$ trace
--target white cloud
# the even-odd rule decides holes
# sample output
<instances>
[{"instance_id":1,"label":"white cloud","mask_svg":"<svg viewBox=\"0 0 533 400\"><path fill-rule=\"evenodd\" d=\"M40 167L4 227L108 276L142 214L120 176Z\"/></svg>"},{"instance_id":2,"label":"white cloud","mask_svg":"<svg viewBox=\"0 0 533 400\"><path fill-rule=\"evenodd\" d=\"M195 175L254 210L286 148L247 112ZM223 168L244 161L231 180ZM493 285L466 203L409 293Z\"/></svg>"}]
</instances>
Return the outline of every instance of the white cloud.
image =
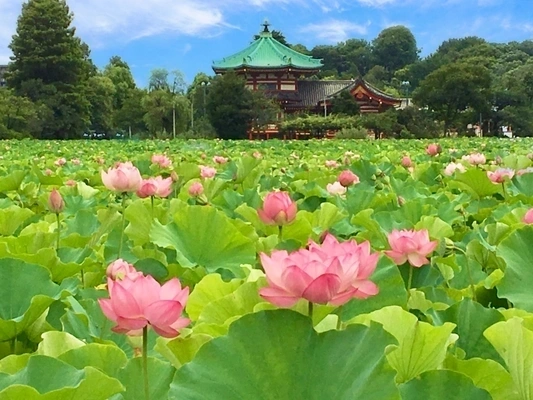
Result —
<instances>
[{"instance_id":1,"label":"white cloud","mask_svg":"<svg viewBox=\"0 0 533 400\"><path fill-rule=\"evenodd\" d=\"M379 8L388 5L394 4L400 2L397 0L357 0L360 4L366 6Z\"/></svg>"},{"instance_id":2,"label":"white cloud","mask_svg":"<svg viewBox=\"0 0 533 400\"><path fill-rule=\"evenodd\" d=\"M357 24L349 21L341 20L332 19L322 22L308 25L299 30L303 33L311 34L317 38L332 43L337 43L345 40L351 37L355 34L360 35L366 35L369 23L363 24Z\"/></svg>"}]
</instances>

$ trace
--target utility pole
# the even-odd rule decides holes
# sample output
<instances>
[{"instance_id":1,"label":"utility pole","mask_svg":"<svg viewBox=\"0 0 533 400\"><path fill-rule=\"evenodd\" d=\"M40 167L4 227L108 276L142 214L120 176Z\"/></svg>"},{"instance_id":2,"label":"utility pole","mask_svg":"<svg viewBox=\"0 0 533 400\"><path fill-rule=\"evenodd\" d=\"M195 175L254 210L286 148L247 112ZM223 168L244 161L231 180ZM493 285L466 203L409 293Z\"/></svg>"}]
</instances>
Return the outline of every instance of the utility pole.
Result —
<instances>
[{"instance_id":1,"label":"utility pole","mask_svg":"<svg viewBox=\"0 0 533 400\"><path fill-rule=\"evenodd\" d=\"M173 139L176 139L176 117L175 102L173 102Z\"/></svg>"}]
</instances>

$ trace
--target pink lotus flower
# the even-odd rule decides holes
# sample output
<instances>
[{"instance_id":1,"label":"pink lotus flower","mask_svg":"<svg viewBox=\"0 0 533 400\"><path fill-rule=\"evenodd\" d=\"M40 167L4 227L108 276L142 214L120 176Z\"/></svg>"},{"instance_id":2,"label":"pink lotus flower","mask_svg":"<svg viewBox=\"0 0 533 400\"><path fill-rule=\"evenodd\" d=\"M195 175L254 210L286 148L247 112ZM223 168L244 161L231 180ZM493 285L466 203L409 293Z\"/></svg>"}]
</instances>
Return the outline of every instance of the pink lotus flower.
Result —
<instances>
[{"instance_id":1,"label":"pink lotus flower","mask_svg":"<svg viewBox=\"0 0 533 400\"><path fill-rule=\"evenodd\" d=\"M48 201L48 207L50 211L57 214L63 211L65 204L63 199L60 193L55 189L53 189L49 196Z\"/></svg>"},{"instance_id":2,"label":"pink lotus flower","mask_svg":"<svg viewBox=\"0 0 533 400\"><path fill-rule=\"evenodd\" d=\"M214 162L218 164L224 164L228 162L228 158L221 156L214 156L213 159Z\"/></svg>"},{"instance_id":3,"label":"pink lotus flower","mask_svg":"<svg viewBox=\"0 0 533 400\"><path fill-rule=\"evenodd\" d=\"M75 159L71 159L71 163L74 165L80 165L81 163L81 161L77 158L73 158Z\"/></svg>"},{"instance_id":4,"label":"pink lotus flower","mask_svg":"<svg viewBox=\"0 0 533 400\"><path fill-rule=\"evenodd\" d=\"M463 156L462 159L468 162L473 165L482 165L486 163L486 158L483 154L479 153L471 153L473 154Z\"/></svg>"},{"instance_id":5,"label":"pink lotus flower","mask_svg":"<svg viewBox=\"0 0 533 400\"><path fill-rule=\"evenodd\" d=\"M291 223L296 217L297 211L297 204L292 200L287 192L271 192L266 195L263 205L263 209L258 209L258 215L262 222L268 225L282 225Z\"/></svg>"},{"instance_id":6,"label":"pink lotus flower","mask_svg":"<svg viewBox=\"0 0 533 400\"><path fill-rule=\"evenodd\" d=\"M45 175L47 176L51 176L53 173L54 172L50 169L46 169L44 172Z\"/></svg>"},{"instance_id":7,"label":"pink lotus flower","mask_svg":"<svg viewBox=\"0 0 533 400\"><path fill-rule=\"evenodd\" d=\"M377 265L379 254L370 252L370 245L368 241L358 244L353 240L341 243L331 234L327 234L322 246L310 240L308 249L302 249L290 254L285 250L273 252L269 258L264 252L260 256L266 275L268 286L259 290L260 295L269 302L279 307L292 307L298 300L302 298L314 303L324 304L328 303L334 306L341 306L353 298L359 298L363 299L376 295L379 291L378 287L369 280Z\"/></svg>"},{"instance_id":8,"label":"pink lotus flower","mask_svg":"<svg viewBox=\"0 0 533 400\"><path fill-rule=\"evenodd\" d=\"M495 171L487 171L487 175L491 182L495 184L500 184L506 181L507 180L511 180L514 176L514 171L513 169L505 168L500 168Z\"/></svg>"},{"instance_id":9,"label":"pink lotus flower","mask_svg":"<svg viewBox=\"0 0 533 400\"><path fill-rule=\"evenodd\" d=\"M54 163L54 165L58 166L62 166L66 164L66 162L67 162L65 158L61 158L57 159Z\"/></svg>"},{"instance_id":10,"label":"pink lotus flower","mask_svg":"<svg viewBox=\"0 0 533 400\"><path fill-rule=\"evenodd\" d=\"M334 168L338 167L338 165L337 161L333 160L328 160L326 161L325 162L325 166L329 168Z\"/></svg>"},{"instance_id":11,"label":"pink lotus flower","mask_svg":"<svg viewBox=\"0 0 533 400\"><path fill-rule=\"evenodd\" d=\"M360 183L360 181L359 177L350 170L345 170L340 173L340 174L338 178L339 183L343 186L346 187L351 186L351 185Z\"/></svg>"},{"instance_id":12,"label":"pink lotus flower","mask_svg":"<svg viewBox=\"0 0 533 400\"><path fill-rule=\"evenodd\" d=\"M215 168L201 165L200 168L200 176L205 179L208 178L213 178L217 172Z\"/></svg>"},{"instance_id":13,"label":"pink lotus flower","mask_svg":"<svg viewBox=\"0 0 533 400\"><path fill-rule=\"evenodd\" d=\"M449 176L453 175L456 171L462 172L461 173L465 172L466 169L465 168L462 164L452 162L448 164L444 170L444 174L448 176Z\"/></svg>"},{"instance_id":14,"label":"pink lotus flower","mask_svg":"<svg viewBox=\"0 0 533 400\"><path fill-rule=\"evenodd\" d=\"M111 329L115 332L134 336L142 335L142 329L149 324L157 334L170 339L179 335L178 329L186 327L191 321L181 316L189 294L189 288L182 289L180 282L177 278L173 278L162 286L151 276L141 276L133 280L126 275L122 281L118 281L108 278L109 299L99 299L100 306L105 316L117 325Z\"/></svg>"},{"instance_id":15,"label":"pink lotus flower","mask_svg":"<svg viewBox=\"0 0 533 400\"><path fill-rule=\"evenodd\" d=\"M413 163L410 157L408 156L404 156L401 161L401 164L404 168L408 168L413 166Z\"/></svg>"},{"instance_id":16,"label":"pink lotus flower","mask_svg":"<svg viewBox=\"0 0 533 400\"><path fill-rule=\"evenodd\" d=\"M140 198L144 198L152 196L157 196L163 198L168 197L172 191L172 178L167 178L163 179L160 175L158 177L142 180L140 188L137 192L137 194Z\"/></svg>"},{"instance_id":17,"label":"pink lotus flower","mask_svg":"<svg viewBox=\"0 0 533 400\"><path fill-rule=\"evenodd\" d=\"M108 172L102 171L101 176L103 183L107 189L123 193L126 192L135 192L140 189L142 178L138 169L130 162L123 163L118 163L116 167L108 169Z\"/></svg>"},{"instance_id":18,"label":"pink lotus flower","mask_svg":"<svg viewBox=\"0 0 533 400\"><path fill-rule=\"evenodd\" d=\"M533 224L533 208L532 208L527 211L522 220L522 222L526 223L527 224Z\"/></svg>"},{"instance_id":19,"label":"pink lotus flower","mask_svg":"<svg viewBox=\"0 0 533 400\"><path fill-rule=\"evenodd\" d=\"M328 192L332 195L344 195L348 189L339 182L337 181L332 184L327 184L326 188Z\"/></svg>"},{"instance_id":20,"label":"pink lotus flower","mask_svg":"<svg viewBox=\"0 0 533 400\"><path fill-rule=\"evenodd\" d=\"M68 186L73 187L77 185L76 181L72 179L70 179L65 182L65 184Z\"/></svg>"},{"instance_id":21,"label":"pink lotus flower","mask_svg":"<svg viewBox=\"0 0 533 400\"><path fill-rule=\"evenodd\" d=\"M525 174L532 173L533 173L533 167L526 167L528 168L518 170L516 173L517 176L521 176Z\"/></svg>"},{"instance_id":22,"label":"pink lotus flower","mask_svg":"<svg viewBox=\"0 0 533 400\"><path fill-rule=\"evenodd\" d=\"M388 241L392 250L385 251L385 254L393 260L396 265L401 265L408 261L413 267L421 267L421 266L429 263L429 261L426 257L432 252L434 251L438 244L438 241L430 241L428 231L424 229L419 231L411 230L393 230L388 236Z\"/></svg>"},{"instance_id":23,"label":"pink lotus flower","mask_svg":"<svg viewBox=\"0 0 533 400\"><path fill-rule=\"evenodd\" d=\"M107 266L106 273L107 277L113 280L122 280L127 277L133 281L143 276L142 272L136 270L133 265L129 263L122 259L118 259Z\"/></svg>"},{"instance_id":24,"label":"pink lotus flower","mask_svg":"<svg viewBox=\"0 0 533 400\"><path fill-rule=\"evenodd\" d=\"M204 190L203 185L199 182L195 182L189 187L188 191L189 195L193 197L197 197L203 194Z\"/></svg>"},{"instance_id":25,"label":"pink lotus flower","mask_svg":"<svg viewBox=\"0 0 533 400\"><path fill-rule=\"evenodd\" d=\"M151 160L152 164L154 164L158 165L162 168L167 168L171 166L172 162L166 155L162 154L156 154L152 155Z\"/></svg>"},{"instance_id":26,"label":"pink lotus flower","mask_svg":"<svg viewBox=\"0 0 533 400\"><path fill-rule=\"evenodd\" d=\"M262 158L262 154L260 152L256 151L254 151L252 155L253 157L257 159L261 159Z\"/></svg>"},{"instance_id":27,"label":"pink lotus flower","mask_svg":"<svg viewBox=\"0 0 533 400\"><path fill-rule=\"evenodd\" d=\"M433 143L431 144L429 144L426 148L426 153L431 156L437 156L442 150L441 146L439 144Z\"/></svg>"}]
</instances>

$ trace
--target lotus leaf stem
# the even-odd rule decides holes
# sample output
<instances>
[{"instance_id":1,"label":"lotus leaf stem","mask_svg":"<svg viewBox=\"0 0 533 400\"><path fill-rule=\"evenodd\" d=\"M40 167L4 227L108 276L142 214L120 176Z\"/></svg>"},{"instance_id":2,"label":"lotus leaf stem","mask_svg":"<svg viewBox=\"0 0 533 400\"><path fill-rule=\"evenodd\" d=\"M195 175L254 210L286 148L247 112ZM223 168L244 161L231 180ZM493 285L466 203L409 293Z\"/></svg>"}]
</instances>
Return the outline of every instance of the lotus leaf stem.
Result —
<instances>
[{"instance_id":1,"label":"lotus leaf stem","mask_svg":"<svg viewBox=\"0 0 533 400\"><path fill-rule=\"evenodd\" d=\"M122 193L122 217L121 228L119 245L118 250L118 257L116 258L120 259L121 257L123 244L123 240L125 225L125 213L126 193Z\"/></svg>"},{"instance_id":2,"label":"lotus leaf stem","mask_svg":"<svg viewBox=\"0 0 533 400\"><path fill-rule=\"evenodd\" d=\"M145 400L149 400L150 398L149 386L148 371L148 361L147 357L148 349L148 326L143 327L143 343L142 362L143 378L144 384Z\"/></svg>"}]
</instances>

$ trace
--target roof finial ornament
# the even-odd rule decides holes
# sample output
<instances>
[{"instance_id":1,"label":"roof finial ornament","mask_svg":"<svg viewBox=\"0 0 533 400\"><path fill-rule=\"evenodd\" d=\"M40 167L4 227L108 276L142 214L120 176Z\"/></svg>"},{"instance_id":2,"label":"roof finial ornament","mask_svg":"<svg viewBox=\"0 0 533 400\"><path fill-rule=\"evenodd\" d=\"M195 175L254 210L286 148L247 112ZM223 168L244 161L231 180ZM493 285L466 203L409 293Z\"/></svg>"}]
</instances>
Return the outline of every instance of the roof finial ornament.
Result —
<instances>
[{"instance_id":1,"label":"roof finial ornament","mask_svg":"<svg viewBox=\"0 0 533 400\"><path fill-rule=\"evenodd\" d=\"M263 31L264 33L268 33L269 32L269 28L270 24L267 18L265 18L263 24L260 24L264 27Z\"/></svg>"}]
</instances>

